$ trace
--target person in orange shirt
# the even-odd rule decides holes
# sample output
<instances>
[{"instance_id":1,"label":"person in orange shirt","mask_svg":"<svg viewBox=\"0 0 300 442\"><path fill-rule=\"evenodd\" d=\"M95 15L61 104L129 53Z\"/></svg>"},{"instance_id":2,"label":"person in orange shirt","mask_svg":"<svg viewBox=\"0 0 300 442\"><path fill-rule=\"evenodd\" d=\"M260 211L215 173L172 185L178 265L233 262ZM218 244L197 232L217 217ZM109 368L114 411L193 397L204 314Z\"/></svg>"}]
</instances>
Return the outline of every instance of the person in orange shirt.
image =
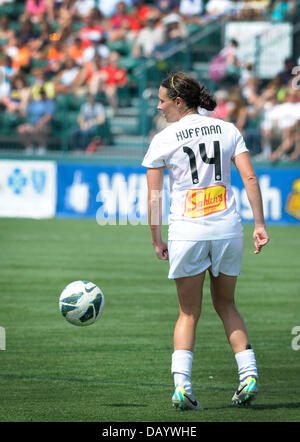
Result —
<instances>
[{"instance_id":1,"label":"person in orange shirt","mask_svg":"<svg viewBox=\"0 0 300 442\"><path fill-rule=\"evenodd\" d=\"M21 39L16 39L16 52L14 56L12 57L13 59L12 67L17 71L21 69L21 68L24 70L29 69L30 65L31 55L30 51L26 45L26 43Z\"/></svg>"},{"instance_id":2,"label":"person in orange shirt","mask_svg":"<svg viewBox=\"0 0 300 442\"><path fill-rule=\"evenodd\" d=\"M51 44L49 47L47 54L47 58L49 62L49 70L56 72L60 69L65 58L64 45L60 38L58 34L51 34L50 38L51 40Z\"/></svg>"},{"instance_id":3,"label":"person in orange shirt","mask_svg":"<svg viewBox=\"0 0 300 442\"><path fill-rule=\"evenodd\" d=\"M73 44L68 48L68 53L69 55L77 64L82 65L83 61L84 49L81 44L81 39L78 37L77 36L74 40Z\"/></svg>"}]
</instances>

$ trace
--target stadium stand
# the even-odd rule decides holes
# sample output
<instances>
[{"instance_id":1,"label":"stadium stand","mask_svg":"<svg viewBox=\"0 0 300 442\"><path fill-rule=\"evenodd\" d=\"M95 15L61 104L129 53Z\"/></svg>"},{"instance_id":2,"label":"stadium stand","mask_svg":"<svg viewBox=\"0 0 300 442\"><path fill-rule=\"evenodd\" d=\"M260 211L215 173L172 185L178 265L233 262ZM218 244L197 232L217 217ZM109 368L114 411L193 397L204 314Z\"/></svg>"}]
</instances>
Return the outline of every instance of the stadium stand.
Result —
<instances>
[{"instance_id":1,"label":"stadium stand","mask_svg":"<svg viewBox=\"0 0 300 442\"><path fill-rule=\"evenodd\" d=\"M217 94L218 106L215 115L234 122L242 132L255 159L271 161L287 160L294 161L300 158L300 92L292 71L300 62L300 5L295 1L259 0L255 1L189 0L116 1L106 2L99 0L51 0L47 2L43 0L0 0L0 155L9 152L25 153L22 138L18 134L18 127L27 121L27 106L31 100L39 100L39 89L44 88L48 98L55 101L55 112L47 142L47 153L72 153L70 139L82 105L89 92L105 107L106 121L96 132L93 152L106 155L142 156L156 130L162 129L163 123L156 111L156 91L162 77L170 71L183 70L190 72ZM262 24L287 25L280 34L262 31L254 37L249 34L249 47L254 44L254 54L240 58L239 35L225 35L230 25L246 24L260 28ZM274 52L274 47L282 62L275 73L265 75L261 68L267 51ZM278 44L278 39L291 42L288 46Z\"/></svg>"}]
</instances>

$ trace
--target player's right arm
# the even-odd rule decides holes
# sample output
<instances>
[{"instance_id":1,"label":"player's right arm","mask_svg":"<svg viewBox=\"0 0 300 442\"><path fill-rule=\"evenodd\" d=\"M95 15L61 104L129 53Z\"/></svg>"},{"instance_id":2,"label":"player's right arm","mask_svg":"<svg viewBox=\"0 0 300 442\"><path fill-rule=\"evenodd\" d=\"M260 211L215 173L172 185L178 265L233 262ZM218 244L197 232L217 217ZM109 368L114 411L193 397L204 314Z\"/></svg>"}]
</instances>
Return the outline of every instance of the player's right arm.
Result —
<instances>
[{"instance_id":1,"label":"player's right arm","mask_svg":"<svg viewBox=\"0 0 300 442\"><path fill-rule=\"evenodd\" d=\"M162 193L164 174L165 167L159 167L157 168L148 168L147 173L148 197L148 220L151 232L152 241L156 254L158 258L164 260L168 260L168 251L167 244L162 240L161 233L162 211Z\"/></svg>"},{"instance_id":2,"label":"player's right arm","mask_svg":"<svg viewBox=\"0 0 300 442\"><path fill-rule=\"evenodd\" d=\"M252 166L249 155L246 151L236 156L233 160L240 174L244 184L249 202L253 213L255 228L254 226L253 238L255 249L254 253L257 254L261 251L261 248L269 242L269 238L266 229L263 211L262 197L257 177L255 172Z\"/></svg>"}]
</instances>

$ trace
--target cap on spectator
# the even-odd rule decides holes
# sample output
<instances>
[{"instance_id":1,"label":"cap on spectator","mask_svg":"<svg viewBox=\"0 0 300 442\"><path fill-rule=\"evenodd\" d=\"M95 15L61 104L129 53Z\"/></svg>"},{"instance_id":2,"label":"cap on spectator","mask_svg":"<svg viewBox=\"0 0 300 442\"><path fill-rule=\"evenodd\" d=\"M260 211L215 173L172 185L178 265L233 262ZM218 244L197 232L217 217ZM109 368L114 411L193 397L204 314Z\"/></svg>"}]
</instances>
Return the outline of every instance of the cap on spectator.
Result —
<instances>
[{"instance_id":1,"label":"cap on spectator","mask_svg":"<svg viewBox=\"0 0 300 442\"><path fill-rule=\"evenodd\" d=\"M162 23L165 25L167 25L175 23L179 23L181 22L181 18L178 14L174 13L170 13L172 14L169 14L163 18Z\"/></svg>"}]
</instances>

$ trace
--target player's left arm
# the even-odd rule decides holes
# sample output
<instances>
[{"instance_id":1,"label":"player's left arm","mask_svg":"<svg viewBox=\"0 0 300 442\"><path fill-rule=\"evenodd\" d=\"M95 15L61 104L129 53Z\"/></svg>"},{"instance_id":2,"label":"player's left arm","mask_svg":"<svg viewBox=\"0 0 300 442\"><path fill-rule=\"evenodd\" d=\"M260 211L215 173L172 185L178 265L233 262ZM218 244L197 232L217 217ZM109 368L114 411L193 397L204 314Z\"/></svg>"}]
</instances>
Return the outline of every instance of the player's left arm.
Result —
<instances>
[{"instance_id":1,"label":"player's left arm","mask_svg":"<svg viewBox=\"0 0 300 442\"><path fill-rule=\"evenodd\" d=\"M261 251L261 248L269 242L269 238L266 229L263 210L263 206L261 193L258 180L255 172L252 166L250 158L248 152L244 152L237 155L233 160L240 174L244 184L249 202L253 213L255 228L254 226L253 238L255 249L254 253L257 254Z\"/></svg>"},{"instance_id":2,"label":"player's left arm","mask_svg":"<svg viewBox=\"0 0 300 442\"><path fill-rule=\"evenodd\" d=\"M162 213L162 193L164 174L165 167L159 167L157 168L148 168L147 173L148 197L148 220L151 232L152 241L156 254L158 258L164 260L168 260L168 250L167 245L162 239L161 233Z\"/></svg>"}]
</instances>

